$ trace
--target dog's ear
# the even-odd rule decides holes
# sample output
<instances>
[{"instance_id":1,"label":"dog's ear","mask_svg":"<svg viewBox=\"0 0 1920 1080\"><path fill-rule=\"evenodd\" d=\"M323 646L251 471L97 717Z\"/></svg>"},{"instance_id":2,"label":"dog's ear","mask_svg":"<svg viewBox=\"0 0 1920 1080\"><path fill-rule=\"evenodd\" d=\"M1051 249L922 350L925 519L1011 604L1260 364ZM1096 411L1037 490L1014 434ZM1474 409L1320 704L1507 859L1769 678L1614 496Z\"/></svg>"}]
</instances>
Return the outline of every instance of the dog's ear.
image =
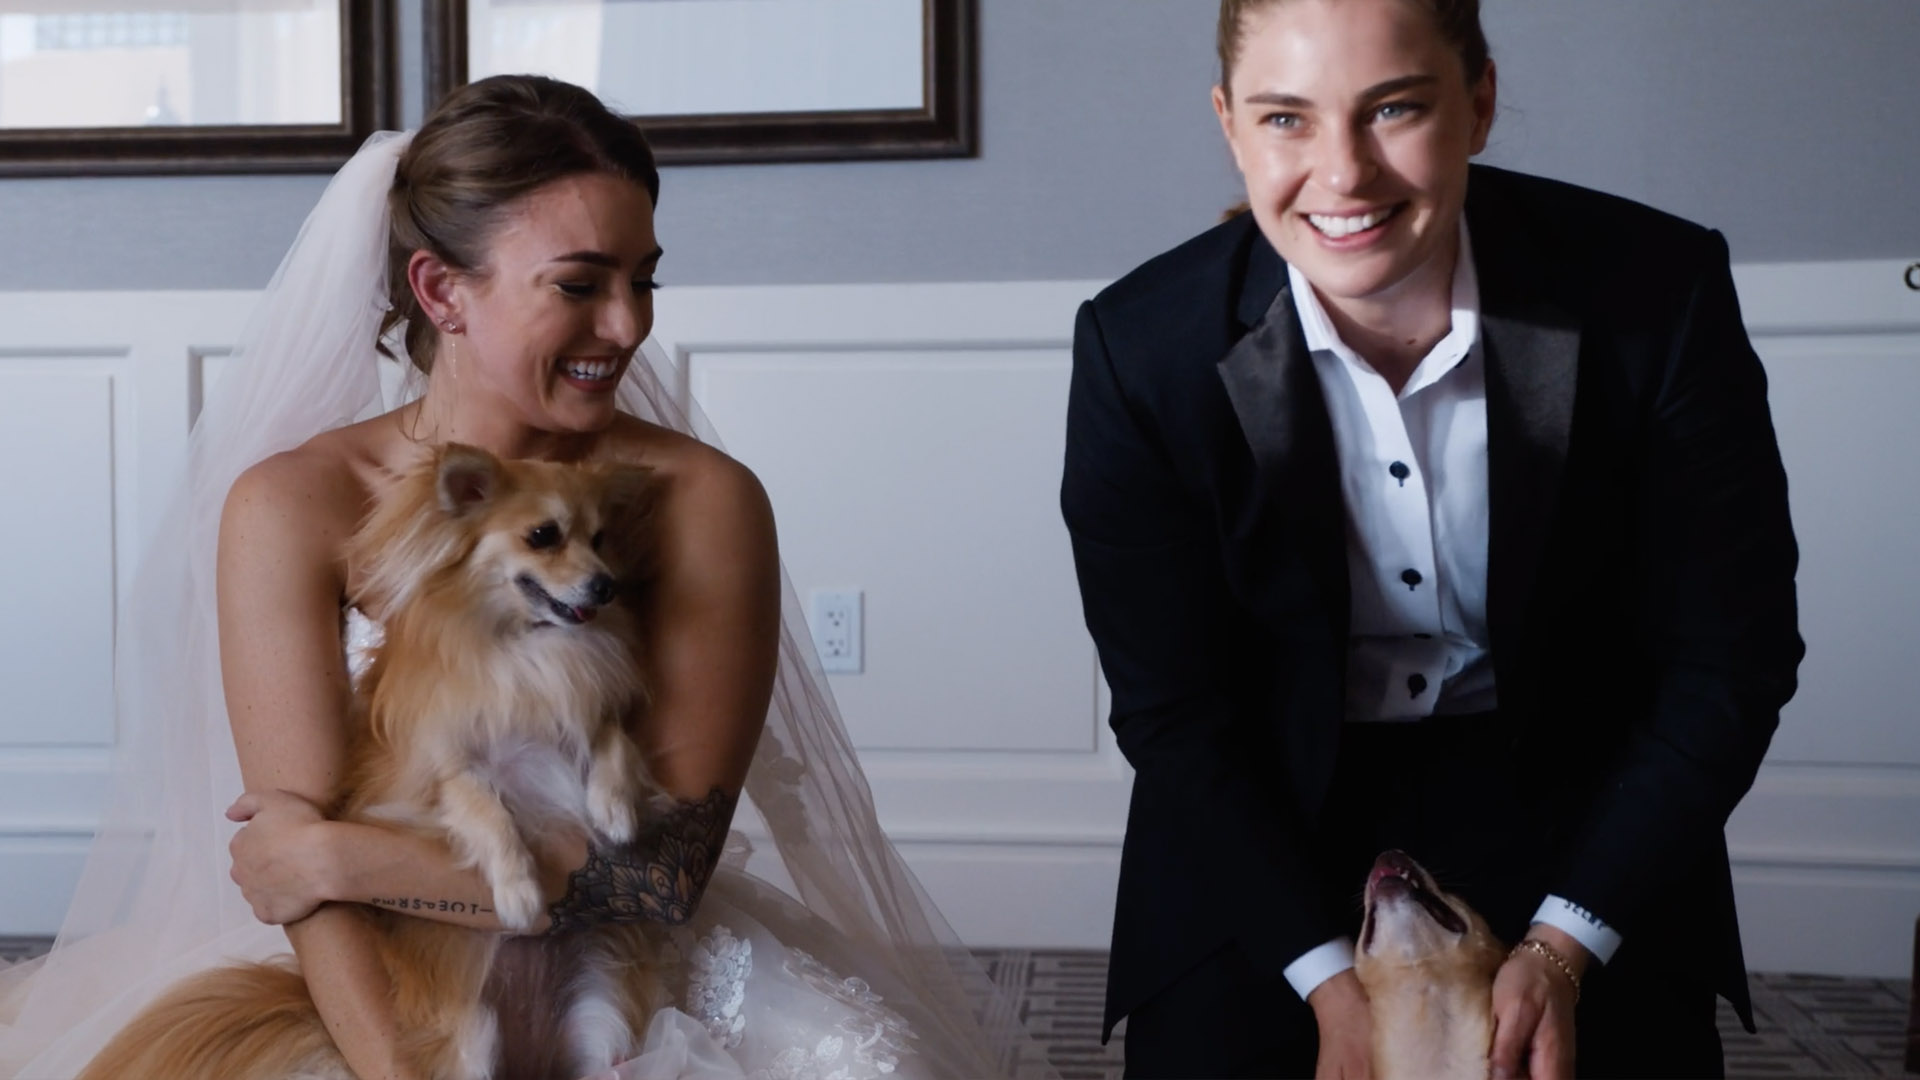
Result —
<instances>
[{"instance_id":1,"label":"dog's ear","mask_svg":"<svg viewBox=\"0 0 1920 1080\"><path fill-rule=\"evenodd\" d=\"M657 482L654 468L626 463L601 466L603 507L606 515L645 515L650 511L656 495Z\"/></svg>"},{"instance_id":2,"label":"dog's ear","mask_svg":"<svg viewBox=\"0 0 1920 1080\"><path fill-rule=\"evenodd\" d=\"M659 494L659 482L653 469L644 466L618 464L601 466L598 470L601 487L601 527L609 541L609 553L621 577L643 576L647 573L648 555L653 547L652 518Z\"/></svg>"},{"instance_id":3,"label":"dog's ear","mask_svg":"<svg viewBox=\"0 0 1920 1080\"><path fill-rule=\"evenodd\" d=\"M457 443L448 443L439 451L436 486L440 504L443 510L457 517L486 502L497 494L503 482L501 463L493 455L479 448Z\"/></svg>"}]
</instances>

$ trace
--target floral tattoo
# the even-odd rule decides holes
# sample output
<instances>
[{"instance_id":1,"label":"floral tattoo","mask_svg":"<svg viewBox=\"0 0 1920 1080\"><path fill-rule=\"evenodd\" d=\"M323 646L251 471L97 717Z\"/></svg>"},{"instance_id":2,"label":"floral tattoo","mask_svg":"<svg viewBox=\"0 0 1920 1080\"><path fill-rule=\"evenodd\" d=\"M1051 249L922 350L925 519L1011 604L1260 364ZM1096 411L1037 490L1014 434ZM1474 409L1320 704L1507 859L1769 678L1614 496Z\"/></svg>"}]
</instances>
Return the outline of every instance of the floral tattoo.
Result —
<instances>
[{"instance_id":1,"label":"floral tattoo","mask_svg":"<svg viewBox=\"0 0 1920 1080\"><path fill-rule=\"evenodd\" d=\"M549 908L551 931L566 932L608 923L655 922L679 926L689 921L719 861L737 798L716 787L703 800L673 804L669 810L651 815L642 823L639 835L626 844L608 848L590 847L585 864L571 874L565 894Z\"/></svg>"}]
</instances>

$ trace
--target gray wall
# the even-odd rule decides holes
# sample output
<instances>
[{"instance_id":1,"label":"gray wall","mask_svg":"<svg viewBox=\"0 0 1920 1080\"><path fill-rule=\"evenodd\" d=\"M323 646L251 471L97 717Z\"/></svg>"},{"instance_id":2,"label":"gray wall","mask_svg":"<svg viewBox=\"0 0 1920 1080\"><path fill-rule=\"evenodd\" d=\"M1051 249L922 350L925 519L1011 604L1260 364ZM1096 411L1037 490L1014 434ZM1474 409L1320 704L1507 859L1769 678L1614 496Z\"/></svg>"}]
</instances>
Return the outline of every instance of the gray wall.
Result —
<instances>
[{"instance_id":1,"label":"gray wall","mask_svg":"<svg viewBox=\"0 0 1920 1080\"><path fill-rule=\"evenodd\" d=\"M662 279L685 284L1109 278L1210 223L1237 191L1209 106L1214 0L981 0L982 155L967 161L679 168L666 175L660 230L669 253ZM1913 59L1920 51L1920 3L1915 0L1487 0L1486 21L1500 67L1503 107L1486 160L1636 197L1726 231L1737 262L1920 257L1920 134ZM315 176L0 180L0 289L252 288L263 284L324 182ZM418 35L407 32L408 117L419 116ZM405 0L402 18L418 20L418 0Z\"/></svg>"}]
</instances>

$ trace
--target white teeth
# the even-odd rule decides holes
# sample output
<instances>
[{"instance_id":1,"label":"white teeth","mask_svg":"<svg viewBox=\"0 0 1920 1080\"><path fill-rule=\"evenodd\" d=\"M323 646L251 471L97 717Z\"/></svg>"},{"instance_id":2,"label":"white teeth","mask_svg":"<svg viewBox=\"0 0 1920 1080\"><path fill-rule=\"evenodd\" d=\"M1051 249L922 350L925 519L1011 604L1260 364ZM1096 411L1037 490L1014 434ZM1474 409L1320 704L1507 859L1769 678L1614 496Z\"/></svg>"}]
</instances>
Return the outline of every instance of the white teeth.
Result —
<instances>
[{"instance_id":1,"label":"white teeth","mask_svg":"<svg viewBox=\"0 0 1920 1080\"><path fill-rule=\"evenodd\" d=\"M1307 215L1314 227L1327 236L1337 239L1375 227L1391 215L1392 209L1381 209L1363 215L1342 217L1312 214Z\"/></svg>"},{"instance_id":2,"label":"white teeth","mask_svg":"<svg viewBox=\"0 0 1920 1080\"><path fill-rule=\"evenodd\" d=\"M598 381L610 378L618 366L618 361L614 359L592 361L580 360L569 360L564 363L563 370L567 376L586 381Z\"/></svg>"}]
</instances>

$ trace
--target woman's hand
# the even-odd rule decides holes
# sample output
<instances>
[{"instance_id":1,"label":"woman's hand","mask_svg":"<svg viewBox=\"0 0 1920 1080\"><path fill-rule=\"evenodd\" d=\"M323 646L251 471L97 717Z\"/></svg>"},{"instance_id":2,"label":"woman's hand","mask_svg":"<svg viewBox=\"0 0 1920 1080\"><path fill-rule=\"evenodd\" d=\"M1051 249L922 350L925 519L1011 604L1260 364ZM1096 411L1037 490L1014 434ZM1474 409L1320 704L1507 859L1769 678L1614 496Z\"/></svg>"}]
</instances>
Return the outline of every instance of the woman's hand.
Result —
<instances>
[{"instance_id":1,"label":"woman's hand","mask_svg":"<svg viewBox=\"0 0 1920 1080\"><path fill-rule=\"evenodd\" d=\"M330 824L315 804L298 795L278 790L246 793L227 810L228 819L247 823L231 840L232 876L260 922L281 926L304 919L324 902L335 899L332 888L333 860L327 834Z\"/></svg>"},{"instance_id":2,"label":"woman's hand","mask_svg":"<svg viewBox=\"0 0 1920 1080\"><path fill-rule=\"evenodd\" d=\"M1315 1080L1371 1080L1371 1015L1366 993L1352 970L1348 969L1324 981L1309 994L1307 1000L1315 1014L1319 1037L1319 1048Z\"/></svg>"},{"instance_id":3,"label":"woman's hand","mask_svg":"<svg viewBox=\"0 0 1920 1080\"><path fill-rule=\"evenodd\" d=\"M1492 999L1495 1018L1491 1076L1496 1080L1526 1076L1533 1080L1570 1080L1574 1072L1576 987L1568 973L1541 954L1524 948L1515 952L1502 966L1495 980ZM1535 925L1526 936L1540 940L1568 962L1576 978L1583 972L1591 955L1570 936L1550 926Z\"/></svg>"}]
</instances>

